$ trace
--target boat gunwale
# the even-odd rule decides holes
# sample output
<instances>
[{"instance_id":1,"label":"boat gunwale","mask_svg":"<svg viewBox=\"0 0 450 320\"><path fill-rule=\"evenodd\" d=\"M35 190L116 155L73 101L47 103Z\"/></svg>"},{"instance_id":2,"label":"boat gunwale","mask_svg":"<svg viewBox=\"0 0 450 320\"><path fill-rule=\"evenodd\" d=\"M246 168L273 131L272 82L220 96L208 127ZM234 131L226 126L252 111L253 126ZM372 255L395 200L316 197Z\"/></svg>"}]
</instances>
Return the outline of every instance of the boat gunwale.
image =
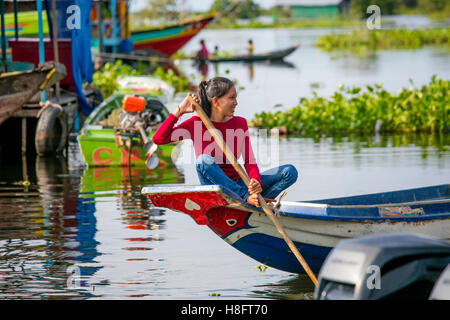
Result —
<instances>
[{"instance_id":1,"label":"boat gunwale","mask_svg":"<svg viewBox=\"0 0 450 320\"><path fill-rule=\"evenodd\" d=\"M427 201L414 201L373 205L334 205L319 203L285 201L281 201L280 205L279 216L288 217L323 220L356 221L380 221L384 222L393 221L397 222L404 221L415 222L420 221L450 219L450 213L441 213L410 216L385 216L363 215L359 216L353 215L343 215L329 214L327 209L373 209L387 207L396 207L410 205L429 205L445 203L450 203L450 198ZM191 193L193 192L198 193L217 192L229 202L229 205L222 206L249 212L265 214L261 207L255 207L245 202L230 191L224 189L217 185L203 185L189 186L185 185L171 186L147 186L142 188L141 193L147 196L165 193L163 194ZM318 208L324 209L324 214L316 214L292 212L282 210L284 206ZM398 190L402 192L407 190Z\"/></svg>"},{"instance_id":2,"label":"boat gunwale","mask_svg":"<svg viewBox=\"0 0 450 320\"><path fill-rule=\"evenodd\" d=\"M301 206L320 207L340 209L360 209L389 207L408 206L426 205L431 204L450 203L450 198L446 198L444 199L437 199L417 201L411 201L392 203L379 204L365 205L341 205L325 204L306 202L301 202L287 201L281 202L287 205L296 206Z\"/></svg>"},{"instance_id":3,"label":"boat gunwale","mask_svg":"<svg viewBox=\"0 0 450 320\"><path fill-rule=\"evenodd\" d=\"M165 30L175 28L184 27L191 24L205 22L209 20L210 21L216 18L216 14L211 14L203 16L190 18L185 20L183 20L177 23L162 26L158 26L147 28L149 29L136 30L132 30L131 33L132 35L145 33L150 32Z\"/></svg>"},{"instance_id":4,"label":"boat gunwale","mask_svg":"<svg viewBox=\"0 0 450 320\"><path fill-rule=\"evenodd\" d=\"M325 208L348 209L369 208L390 207L412 205L424 205L431 204L450 203L450 198L441 198L437 199L414 201L410 201L390 203L384 203L365 205L337 205L324 203L297 201L281 201L282 204L291 206L312 207ZM176 187L172 185L170 187L158 186L147 187L143 187L141 192L144 194L150 194L163 193L167 194L174 193L187 193L184 191L180 191L178 186ZM223 195L227 194L224 189L217 185L211 185L205 186L199 185L201 186L186 186L190 189L187 192L218 192ZM148 189L157 189L161 192L149 192ZM368 193L361 196L369 195ZM181 185L184 189L185 185ZM327 201L325 199L319 201ZM238 199L233 199L238 201Z\"/></svg>"}]
</instances>

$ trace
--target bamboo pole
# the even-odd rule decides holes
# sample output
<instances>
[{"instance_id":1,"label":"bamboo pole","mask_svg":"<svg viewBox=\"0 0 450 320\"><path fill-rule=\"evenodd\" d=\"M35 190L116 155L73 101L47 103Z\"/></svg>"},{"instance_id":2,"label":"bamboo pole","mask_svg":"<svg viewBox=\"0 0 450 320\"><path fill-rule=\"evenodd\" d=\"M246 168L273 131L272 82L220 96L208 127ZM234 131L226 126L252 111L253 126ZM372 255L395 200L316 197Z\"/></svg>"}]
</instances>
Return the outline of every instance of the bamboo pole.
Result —
<instances>
[{"instance_id":1,"label":"bamboo pole","mask_svg":"<svg viewBox=\"0 0 450 320\"><path fill-rule=\"evenodd\" d=\"M14 0L13 6L14 8L14 17L15 35L15 40L18 40L19 36L18 35L18 7L17 0Z\"/></svg>"},{"instance_id":2,"label":"bamboo pole","mask_svg":"<svg viewBox=\"0 0 450 320\"><path fill-rule=\"evenodd\" d=\"M194 106L195 110L217 144L238 173L241 178L248 187L250 180L247 174L237 161L233 153L223 139L218 133L211 121L202 108L190 95L189 100ZM285 241L290 249L306 272L315 286L317 286L317 280L309 266L300 253L297 248L287 235L280 223L273 213L272 210L261 195L262 194L258 194L258 201L266 214L274 225Z\"/></svg>"},{"instance_id":3,"label":"bamboo pole","mask_svg":"<svg viewBox=\"0 0 450 320\"><path fill-rule=\"evenodd\" d=\"M44 46L43 35L43 29L42 8L42 3L41 1L37 1L37 5L38 23L39 46L39 64L43 64L45 60ZM46 100L45 95L45 91L41 91L41 102L45 102Z\"/></svg>"},{"instance_id":4,"label":"bamboo pole","mask_svg":"<svg viewBox=\"0 0 450 320\"><path fill-rule=\"evenodd\" d=\"M112 49L113 53L117 53L118 50L117 45L116 39L117 33L116 14L116 0L111 0L110 4L111 16L111 27L113 43L113 47Z\"/></svg>"},{"instance_id":5,"label":"bamboo pole","mask_svg":"<svg viewBox=\"0 0 450 320\"><path fill-rule=\"evenodd\" d=\"M98 43L98 52L99 56L98 58L99 60L98 62L101 66L102 64L102 59L101 55L103 52L103 40L102 27L103 23L102 12L102 4L101 2L97 2L96 6L97 16L97 29L98 35L97 33Z\"/></svg>"},{"instance_id":6,"label":"bamboo pole","mask_svg":"<svg viewBox=\"0 0 450 320\"><path fill-rule=\"evenodd\" d=\"M1 39L2 59L1 57L2 61L0 73L3 72L7 72L6 50L7 48L6 41L5 26L5 22L4 17L5 9L4 0L0 0L0 9Z\"/></svg>"},{"instance_id":7,"label":"bamboo pole","mask_svg":"<svg viewBox=\"0 0 450 320\"><path fill-rule=\"evenodd\" d=\"M58 34L57 24L57 20L56 13L57 15L56 8L56 0L52 0L52 20L53 40L54 61L59 64ZM56 99L59 104L60 100L60 82L58 81L55 88L56 94Z\"/></svg>"}]
</instances>

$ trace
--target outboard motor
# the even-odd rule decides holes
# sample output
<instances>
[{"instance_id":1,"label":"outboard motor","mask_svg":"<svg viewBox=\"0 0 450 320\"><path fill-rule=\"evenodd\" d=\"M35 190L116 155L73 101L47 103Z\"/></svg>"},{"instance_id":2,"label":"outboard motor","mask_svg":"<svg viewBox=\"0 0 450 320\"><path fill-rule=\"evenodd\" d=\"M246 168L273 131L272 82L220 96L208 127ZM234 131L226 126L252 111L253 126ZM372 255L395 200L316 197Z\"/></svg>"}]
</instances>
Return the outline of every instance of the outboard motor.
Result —
<instances>
[{"instance_id":1,"label":"outboard motor","mask_svg":"<svg viewBox=\"0 0 450 320\"><path fill-rule=\"evenodd\" d=\"M440 276L435 285L432 291L429 299L432 300L450 300L450 264L447 265L447 266Z\"/></svg>"},{"instance_id":2,"label":"outboard motor","mask_svg":"<svg viewBox=\"0 0 450 320\"><path fill-rule=\"evenodd\" d=\"M162 122L163 122L163 120L161 114L164 108L164 106L158 99L152 98L148 98L147 100L146 107L144 113L144 118L147 126L149 127L154 126Z\"/></svg>"},{"instance_id":3,"label":"outboard motor","mask_svg":"<svg viewBox=\"0 0 450 320\"><path fill-rule=\"evenodd\" d=\"M136 123L141 122L144 128L149 128L153 126L157 125L163 121L162 115L161 114L165 106L157 99L149 97L147 100L143 97L130 95L126 95L123 99L122 104L122 111L119 116L120 129L125 130L135 129Z\"/></svg>"},{"instance_id":4,"label":"outboard motor","mask_svg":"<svg viewBox=\"0 0 450 320\"><path fill-rule=\"evenodd\" d=\"M143 122L144 120L141 114L145 107L146 102L145 98L137 96L130 95L126 95L123 99L122 104L122 111L119 116L120 128L123 130L134 129L136 122Z\"/></svg>"},{"instance_id":5,"label":"outboard motor","mask_svg":"<svg viewBox=\"0 0 450 320\"><path fill-rule=\"evenodd\" d=\"M408 234L391 233L373 235L340 241L328 256L321 269L314 295L314 299L329 300L354 300L404 299L427 300L435 283L441 273L450 261L450 243L445 241L425 236Z\"/></svg>"},{"instance_id":6,"label":"outboard motor","mask_svg":"<svg viewBox=\"0 0 450 320\"><path fill-rule=\"evenodd\" d=\"M157 149L157 145L153 144L148 138L148 133L152 126L154 126L162 122L161 112L164 107L161 102L156 99L149 98L148 100L139 96L127 95L123 97L122 106L122 110L119 116L119 122L120 126L116 130L116 143L119 145L124 145L127 143L121 138L124 136L129 136L127 148L131 149L133 142L133 137L139 137L146 155L145 156L145 163L149 169L154 169L158 165L159 160L155 152Z\"/></svg>"}]
</instances>

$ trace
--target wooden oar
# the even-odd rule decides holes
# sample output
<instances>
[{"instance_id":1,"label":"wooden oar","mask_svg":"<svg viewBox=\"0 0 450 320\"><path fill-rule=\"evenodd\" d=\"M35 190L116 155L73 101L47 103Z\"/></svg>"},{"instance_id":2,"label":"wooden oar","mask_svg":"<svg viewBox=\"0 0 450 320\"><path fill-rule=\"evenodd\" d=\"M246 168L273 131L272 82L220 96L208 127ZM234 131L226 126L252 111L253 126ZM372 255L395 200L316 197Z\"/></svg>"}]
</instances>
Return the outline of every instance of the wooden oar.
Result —
<instances>
[{"instance_id":1,"label":"wooden oar","mask_svg":"<svg viewBox=\"0 0 450 320\"><path fill-rule=\"evenodd\" d=\"M206 114L201 106L189 95L189 100L193 105L200 118L215 141L218 144L222 151L238 173L241 178L248 187L250 180L247 174L237 161L233 153L223 139L221 135L220 136L209 118ZM316 287L317 285L317 280L310 268L296 247L290 239L273 213L272 210L261 195L262 194L258 194L258 201L266 214L274 225L298 260Z\"/></svg>"}]
</instances>

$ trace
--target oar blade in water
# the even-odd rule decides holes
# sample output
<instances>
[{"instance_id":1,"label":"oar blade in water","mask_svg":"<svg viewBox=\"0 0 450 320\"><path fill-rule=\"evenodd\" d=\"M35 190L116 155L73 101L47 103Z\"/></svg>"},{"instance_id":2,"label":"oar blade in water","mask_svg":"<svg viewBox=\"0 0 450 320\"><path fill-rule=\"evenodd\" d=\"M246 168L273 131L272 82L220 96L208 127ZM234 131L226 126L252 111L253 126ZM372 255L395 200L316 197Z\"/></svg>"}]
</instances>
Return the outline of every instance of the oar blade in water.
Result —
<instances>
[{"instance_id":1,"label":"oar blade in water","mask_svg":"<svg viewBox=\"0 0 450 320\"><path fill-rule=\"evenodd\" d=\"M146 165L148 169L154 169L158 166L159 162L159 158L158 157L155 153L157 149L157 145L153 143L149 143L149 147L147 149L145 145L144 148L146 151Z\"/></svg>"}]
</instances>

